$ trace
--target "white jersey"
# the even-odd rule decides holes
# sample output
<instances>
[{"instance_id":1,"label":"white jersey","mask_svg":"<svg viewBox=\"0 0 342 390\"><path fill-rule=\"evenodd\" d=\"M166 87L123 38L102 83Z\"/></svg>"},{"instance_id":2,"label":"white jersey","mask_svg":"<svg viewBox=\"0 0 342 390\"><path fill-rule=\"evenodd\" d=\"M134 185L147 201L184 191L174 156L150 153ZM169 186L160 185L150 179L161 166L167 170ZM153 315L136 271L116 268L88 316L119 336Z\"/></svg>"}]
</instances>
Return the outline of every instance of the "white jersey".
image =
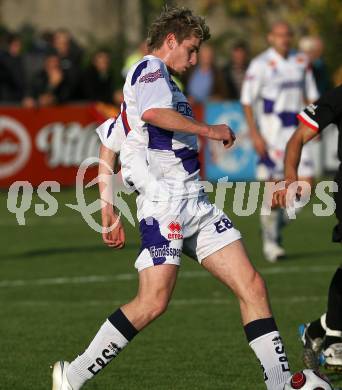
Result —
<instances>
[{"instance_id":1,"label":"white jersey","mask_svg":"<svg viewBox=\"0 0 342 390\"><path fill-rule=\"evenodd\" d=\"M166 201L170 199L179 199L198 196L203 189L199 182L199 167L197 139L196 135L179 132L172 132L144 122L141 118L146 110L154 108L164 108L173 109L189 118L193 118L191 108L186 98L173 81L164 62L152 55L148 55L131 67L128 73L124 87L124 100L121 113L122 122L127 135L127 141L122 144L121 157L123 176L127 179L128 175L124 167L134 158L135 152L131 145L139 142L139 140L148 138L147 146L148 178L145 184L144 191L148 199L158 201ZM133 163L132 170L136 169Z\"/></svg>"},{"instance_id":2,"label":"white jersey","mask_svg":"<svg viewBox=\"0 0 342 390\"><path fill-rule=\"evenodd\" d=\"M130 137L124 126L121 114L116 118L111 118L102 123L96 130L102 144L114 152L121 155L122 147L125 143L125 153L131 157L124 159L124 162L121 161L122 177L124 183L126 187L136 190L140 194L145 194L145 186L148 181L147 148L147 136L137 134L133 137Z\"/></svg>"},{"instance_id":3,"label":"white jersey","mask_svg":"<svg viewBox=\"0 0 342 390\"><path fill-rule=\"evenodd\" d=\"M126 139L126 136L120 115L116 118L112 118L108 119L95 129L100 139L102 144L109 149L118 154L120 153L122 144Z\"/></svg>"},{"instance_id":4,"label":"white jersey","mask_svg":"<svg viewBox=\"0 0 342 390\"><path fill-rule=\"evenodd\" d=\"M253 106L258 126L263 136L270 147L279 146L280 139L284 138L284 149L290 133L283 136L287 129L293 132L298 123L296 116L302 109L306 105L306 101L315 101L318 97L317 87L310 69L307 58L304 54L291 52L287 58L282 57L275 49L269 48L254 59L248 68L242 88L241 99L242 104Z\"/></svg>"}]
</instances>

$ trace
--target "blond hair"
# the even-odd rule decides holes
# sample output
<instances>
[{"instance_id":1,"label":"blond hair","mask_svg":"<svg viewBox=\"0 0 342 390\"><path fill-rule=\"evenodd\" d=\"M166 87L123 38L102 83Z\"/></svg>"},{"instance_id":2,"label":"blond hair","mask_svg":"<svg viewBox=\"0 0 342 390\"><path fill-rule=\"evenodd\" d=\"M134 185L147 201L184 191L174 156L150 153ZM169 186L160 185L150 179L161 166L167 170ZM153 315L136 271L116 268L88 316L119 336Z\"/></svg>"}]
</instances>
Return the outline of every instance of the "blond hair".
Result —
<instances>
[{"instance_id":1,"label":"blond hair","mask_svg":"<svg viewBox=\"0 0 342 390\"><path fill-rule=\"evenodd\" d=\"M159 49L162 45L167 35L171 33L175 35L178 43L180 43L185 39L194 36L198 37L202 42L208 40L210 36L209 28L206 24L204 19L200 16L194 15L190 9L183 7L179 7L169 8L165 7L163 11L157 19L151 25L148 33L147 44L149 51Z\"/></svg>"}]
</instances>

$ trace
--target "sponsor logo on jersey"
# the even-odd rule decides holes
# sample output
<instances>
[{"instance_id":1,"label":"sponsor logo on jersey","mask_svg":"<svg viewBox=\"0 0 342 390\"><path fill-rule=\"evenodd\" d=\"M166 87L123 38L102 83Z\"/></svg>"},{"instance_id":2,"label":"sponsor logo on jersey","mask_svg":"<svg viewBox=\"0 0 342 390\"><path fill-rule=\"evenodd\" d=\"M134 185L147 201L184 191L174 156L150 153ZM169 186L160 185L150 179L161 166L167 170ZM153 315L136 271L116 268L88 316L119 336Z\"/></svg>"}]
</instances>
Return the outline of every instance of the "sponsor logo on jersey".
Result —
<instances>
[{"instance_id":1,"label":"sponsor logo on jersey","mask_svg":"<svg viewBox=\"0 0 342 390\"><path fill-rule=\"evenodd\" d=\"M301 80L297 81L289 81L281 83L280 88L283 89L300 88L304 87L303 86L303 81Z\"/></svg>"},{"instance_id":2,"label":"sponsor logo on jersey","mask_svg":"<svg viewBox=\"0 0 342 390\"><path fill-rule=\"evenodd\" d=\"M180 248L171 248L165 244L161 247L157 247L153 246L149 248L149 251L152 258L155 259L163 257L173 257L173 258L182 256L181 255L182 251Z\"/></svg>"},{"instance_id":3,"label":"sponsor logo on jersey","mask_svg":"<svg viewBox=\"0 0 342 390\"><path fill-rule=\"evenodd\" d=\"M191 107L188 102L178 102L177 104L176 111L185 116L191 117L192 119L193 115Z\"/></svg>"},{"instance_id":4,"label":"sponsor logo on jersey","mask_svg":"<svg viewBox=\"0 0 342 390\"><path fill-rule=\"evenodd\" d=\"M147 83L151 83L155 81L160 78L164 78L164 76L160 68L154 72L147 73L146 75L142 76L139 80L140 83L144 82Z\"/></svg>"},{"instance_id":5,"label":"sponsor logo on jersey","mask_svg":"<svg viewBox=\"0 0 342 390\"><path fill-rule=\"evenodd\" d=\"M182 239L183 237L182 233L181 235L182 228L179 222L175 221L173 221L168 225L168 229L172 232L170 233L168 233L168 238L169 240L174 239Z\"/></svg>"}]
</instances>

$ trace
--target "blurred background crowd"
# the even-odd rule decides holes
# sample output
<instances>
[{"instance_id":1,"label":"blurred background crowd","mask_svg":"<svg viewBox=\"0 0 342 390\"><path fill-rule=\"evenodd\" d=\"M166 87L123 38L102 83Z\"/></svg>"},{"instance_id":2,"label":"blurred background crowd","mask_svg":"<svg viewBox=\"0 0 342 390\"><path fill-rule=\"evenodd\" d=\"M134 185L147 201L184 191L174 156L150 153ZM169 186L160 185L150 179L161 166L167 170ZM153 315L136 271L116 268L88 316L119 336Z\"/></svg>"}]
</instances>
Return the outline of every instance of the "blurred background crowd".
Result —
<instances>
[{"instance_id":1,"label":"blurred background crowd","mask_svg":"<svg viewBox=\"0 0 342 390\"><path fill-rule=\"evenodd\" d=\"M13 104L25 107L46 106L70 102L91 101L119 105L122 97L121 91L126 73L129 67L147 53L143 37L147 35L143 25L139 43L125 45L118 42L122 37L116 37L111 45L110 41L103 45L99 43L90 47L83 40L82 44L67 28L41 29L29 23L17 29L2 27L0 31L0 105ZM254 30L250 28L231 37L224 33L215 35L215 30L210 44L204 44L200 52L198 65L184 78L178 81L192 103L202 103L212 100L239 100L241 85L250 60L258 52L258 48L267 45L266 36L267 26L263 24L257 37L250 37ZM341 44L337 36L334 42L326 40L326 30L323 34L324 18L315 24L310 23L310 13L300 29L294 29L296 37L294 50L304 51L309 56L319 91L322 93L342 81L342 68L338 62L339 54L331 61L333 49L340 54L338 48ZM247 1L230 2L207 0L196 2L196 8L215 19L215 12L225 11L235 24L245 19L251 20L255 8ZM164 1L139 1L143 16L147 12L145 6L149 7L151 11L147 18L153 17L153 11L159 11ZM332 30L341 28L341 20L335 18ZM262 7L274 3L261 1L259 5L262 13ZM260 24L260 15L256 15L254 25ZM292 2L288 0L288 7L293 15ZM310 10L310 1L306 0L304 5ZM325 0L321 0L312 3L320 3L323 8ZM326 60L326 47L328 43L328 60ZM283 13L278 8L277 17ZM118 6L123 6L121 1L117 1ZM330 0L330 7L335 2ZM330 13L335 12L332 6ZM231 27L226 25L226 31Z\"/></svg>"}]
</instances>

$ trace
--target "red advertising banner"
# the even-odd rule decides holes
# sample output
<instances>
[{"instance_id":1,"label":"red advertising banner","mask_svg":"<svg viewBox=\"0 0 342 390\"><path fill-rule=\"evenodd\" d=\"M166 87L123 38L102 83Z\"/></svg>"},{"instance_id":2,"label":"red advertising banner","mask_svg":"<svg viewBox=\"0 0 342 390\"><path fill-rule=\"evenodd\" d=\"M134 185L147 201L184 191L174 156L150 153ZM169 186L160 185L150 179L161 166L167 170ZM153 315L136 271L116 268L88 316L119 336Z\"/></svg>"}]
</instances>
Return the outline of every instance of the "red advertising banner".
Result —
<instances>
[{"instance_id":1,"label":"red advertising banner","mask_svg":"<svg viewBox=\"0 0 342 390\"><path fill-rule=\"evenodd\" d=\"M14 182L20 180L29 181L34 187L47 180L56 181L63 185L74 185L77 171L79 166L84 159L91 156L98 156L99 138L94 130L104 118L92 105L68 105L55 107L31 109L8 107L0 107L0 188L7 188ZM95 175L96 167L90 169L89 177Z\"/></svg>"},{"instance_id":2,"label":"red advertising banner","mask_svg":"<svg viewBox=\"0 0 342 390\"><path fill-rule=\"evenodd\" d=\"M60 185L69 186L75 184L76 176L80 164L88 157L94 157L98 155L100 141L94 129L108 116L108 112L101 106L89 105L70 105L30 109L14 107L0 107L0 188L9 188L14 181L29 181L33 186L37 186L44 181L57 181ZM196 104L193 108L195 119L203 120L203 107ZM96 177L97 167L88 168L86 180ZM204 163L203 148L200 148L201 172L204 178ZM116 113L110 110L110 114ZM201 145L204 140L200 140Z\"/></svg>"}]
</instances>

